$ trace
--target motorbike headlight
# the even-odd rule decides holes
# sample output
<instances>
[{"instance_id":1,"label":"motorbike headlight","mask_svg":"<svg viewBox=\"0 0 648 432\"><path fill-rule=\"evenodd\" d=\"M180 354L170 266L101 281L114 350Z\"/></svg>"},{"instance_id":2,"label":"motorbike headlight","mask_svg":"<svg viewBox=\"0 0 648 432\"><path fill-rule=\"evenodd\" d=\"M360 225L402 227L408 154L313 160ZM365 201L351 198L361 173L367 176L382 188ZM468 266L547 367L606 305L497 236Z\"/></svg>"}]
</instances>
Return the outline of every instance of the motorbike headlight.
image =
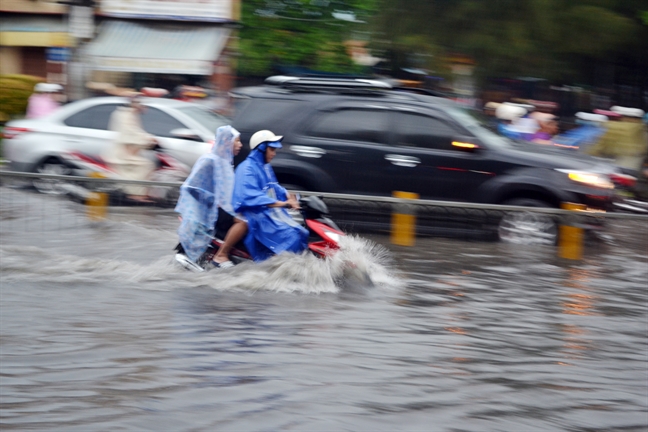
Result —
<instances>
[{"instance_id":1,"label":"motorbike headlight","mask_svg":"<svg viewBox=\"0 0 648 432\"><path fill-rule=\"evenodd\" d=\"M337 232L328 230L324 230L323 232L328 238L336 243L339 243L341 238L341 235Z\"/></svg>"},{"instance_id":2,"label":"motorbike headlight","mask_svg":"<svg viewBox=\"0 0 648 432\"><path fill-rule=\"evenodd\" d=\"M587 184L587 185L605 189L613 189L614 185L607 176L600 174L581 171L562 169L556 170L567 174L568 178L573 181L578 183Z\"/></svg>"}]
</instances>

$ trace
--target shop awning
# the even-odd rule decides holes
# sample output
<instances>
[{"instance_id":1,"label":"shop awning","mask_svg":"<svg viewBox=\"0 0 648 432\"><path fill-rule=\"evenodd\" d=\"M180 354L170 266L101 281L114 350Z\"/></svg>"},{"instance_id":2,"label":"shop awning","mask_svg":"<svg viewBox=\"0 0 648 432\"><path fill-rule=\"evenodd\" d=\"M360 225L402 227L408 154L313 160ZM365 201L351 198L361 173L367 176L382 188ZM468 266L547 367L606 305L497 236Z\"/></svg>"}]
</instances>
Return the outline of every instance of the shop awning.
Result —
<instances>
[{"instance_id":1,"label":"shop awning","mask_svg":"<svg viewBox=\"0 0 648 432\"><path fill-rule=\"evenodd\" d=\"M48 47L66 47L73 46L73 41L68 34L67 24L63 20L62 16L42 17L25 17L15 16L10 19L4 18L0 23L0 46L25 46Z\"/></svg>"},{"instance_id":2,"label":"shop awning","mask_svg":"<svg viewBox=\"0 0 648 432\"><path fill-rule=\"evenodd\" d=\"M98 70L128 72L208 75L212 74L212 66L227 42L230 30L226 28L214 26L200 26L177 24L164 26L157 22L154 26L121 21L108 21L101 25L98 37L87 48L86 53L93 69Z\"/></svg>"}]
</instances>

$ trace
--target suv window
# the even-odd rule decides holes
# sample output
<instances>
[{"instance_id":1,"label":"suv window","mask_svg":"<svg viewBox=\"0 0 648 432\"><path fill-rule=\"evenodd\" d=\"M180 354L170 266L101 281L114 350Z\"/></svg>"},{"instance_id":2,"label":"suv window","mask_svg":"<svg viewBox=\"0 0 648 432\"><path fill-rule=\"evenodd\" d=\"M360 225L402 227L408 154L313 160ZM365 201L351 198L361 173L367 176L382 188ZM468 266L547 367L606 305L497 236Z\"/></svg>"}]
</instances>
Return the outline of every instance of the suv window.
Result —
<instances>
[{"instance_id":1,"label":"suv window","mask_svg":"<svg viewBox=\"0 0 648 432\"><path fill-rule=\"evenodd\" d=\"M186 128L186 126L170 115L156 108L148 107L141 115L142 127L150 134L161 137L173 137L170 132L175 129Z\"/></svg>"},{"instance_id":2,"label":"suv window","mask_svg":"<svg viewBox=\"0 0 648 432\"><path fill-rule=\"evenodd\" d=\"M443 150L452 150L452 139L459 134L451 124L435 118L419 114L399 112L397 118L398 132L398 145L405 146Z\"/></svg>"},{"instance_id":3,"label":"suv window","mask_svg":"<svg viewBox=\"0 0 648 432\"><path fill-rule=\"evenodd\" d=\"M293 100L265 99L258 99L253 103L246 103L242 105L241 111L236 113L236 126L239 131L256 131L266 129L271 129L276 133L283 133L275 129L277 125L285 124L285 118L290 118L296 106L300 102Z\"/></svg>"},{"instance_id":4,"label":"suv window","mask_svg":"<svg viewBox=\"0 0 648 432\"><path fill-rule=\"evenodd\" d=\"M343 140L368 142L380 144L388 144L388 112L381 110L351 109L342 109L337 111L323 113L310 127L308 131L308 135L322 138L327 138Z\"/></svg>"},{"instance_id":5,"label":"suv window","mask_svg":"<svg viewBox=\"0 0 648 432\"><path fill-rule=\"evenodd\" d=\"M93 106L78 112L72 115L63 121L67 126L93 129L108 130L108 125L111 113L121 104L103 104L99 105Z\"/></svg>"}]
</instances>

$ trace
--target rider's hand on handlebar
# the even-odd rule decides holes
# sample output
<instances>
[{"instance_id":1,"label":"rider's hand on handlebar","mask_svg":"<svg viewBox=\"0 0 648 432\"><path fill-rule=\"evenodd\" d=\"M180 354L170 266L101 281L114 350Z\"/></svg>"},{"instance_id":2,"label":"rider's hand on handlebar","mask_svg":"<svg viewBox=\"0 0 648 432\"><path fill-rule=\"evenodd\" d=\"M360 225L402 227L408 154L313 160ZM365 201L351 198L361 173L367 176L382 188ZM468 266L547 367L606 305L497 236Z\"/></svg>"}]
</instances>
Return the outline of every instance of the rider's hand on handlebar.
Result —
<instances>
[{"instance_id":1,"label":"rider's hand on handlebar","mask_svg":"<svg viewBox=\"0 0 648 432\"><path fill-rule=\"evenodd\" d=\"M151 138L150 141L149 148L152 150L157 150L161 149L161 147L158 140L155 138Z\"/></svg>"},{"instance_id":2,"label":"rider's hand on handlebar","mask_svg":"<svg viewBox=\"0 0 648 432\"><path fill-rule=\"evenodd\" d=\"M290 194L288 200L285 202L293 209L298 210L300 209L300 205L296 198L293 194Z\"/></svg>"}]
</instances>

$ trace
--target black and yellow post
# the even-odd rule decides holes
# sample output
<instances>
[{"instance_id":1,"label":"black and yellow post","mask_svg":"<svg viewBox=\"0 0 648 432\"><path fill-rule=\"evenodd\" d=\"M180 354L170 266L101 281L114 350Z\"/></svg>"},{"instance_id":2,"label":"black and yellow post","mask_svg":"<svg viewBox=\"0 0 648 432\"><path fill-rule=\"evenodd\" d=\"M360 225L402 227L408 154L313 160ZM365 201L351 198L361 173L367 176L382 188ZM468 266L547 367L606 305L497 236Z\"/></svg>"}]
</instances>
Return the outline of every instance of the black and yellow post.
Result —
<instances>
[{"instance_id":1,"label":"black and yellow post","mask_svg":"<svg viewBox=\"0 0 648 432\"><path fill-rule=\"evenodd\" d=\"M579 226L578 219L577 217L570 215L568 217L564 218L559 227L559 243L558 247L559 257L574 260L579 260L582 258L584 237L583 228ZM585 210L586 206L582 204L568 203L562 203L560 208L576 212Z\"/></svg>"},{"instance_id":2,"label":"black and yellow post","mask_svg":"<svg viewBox=\"0 0 648 432\"><path fill-rule=\"evenodd\" d=\"M104 192L90 192L86 199L87 215L89 219L94 221L101 220L105 219L107 215L108 201L108 194ZM96 172L90 173L90 177L97 178L104 178L106 177Z\"/></svg>"},{"instance_id":3,"label":"black and yellow post","mask_svg":"<svg viewBox=\"0 0 648 432\"><path fill-rule=\"evenodd\" d=\"M415 246L416 228L416 217L413 210L413 206L401 203L397 203L392 214L391 225L391 243L396 245L407 246ZM419 195L415 193L397 191L393 191L393 196L396 198L407 199L418 199Z\"/></svg>"}]
</instances>

